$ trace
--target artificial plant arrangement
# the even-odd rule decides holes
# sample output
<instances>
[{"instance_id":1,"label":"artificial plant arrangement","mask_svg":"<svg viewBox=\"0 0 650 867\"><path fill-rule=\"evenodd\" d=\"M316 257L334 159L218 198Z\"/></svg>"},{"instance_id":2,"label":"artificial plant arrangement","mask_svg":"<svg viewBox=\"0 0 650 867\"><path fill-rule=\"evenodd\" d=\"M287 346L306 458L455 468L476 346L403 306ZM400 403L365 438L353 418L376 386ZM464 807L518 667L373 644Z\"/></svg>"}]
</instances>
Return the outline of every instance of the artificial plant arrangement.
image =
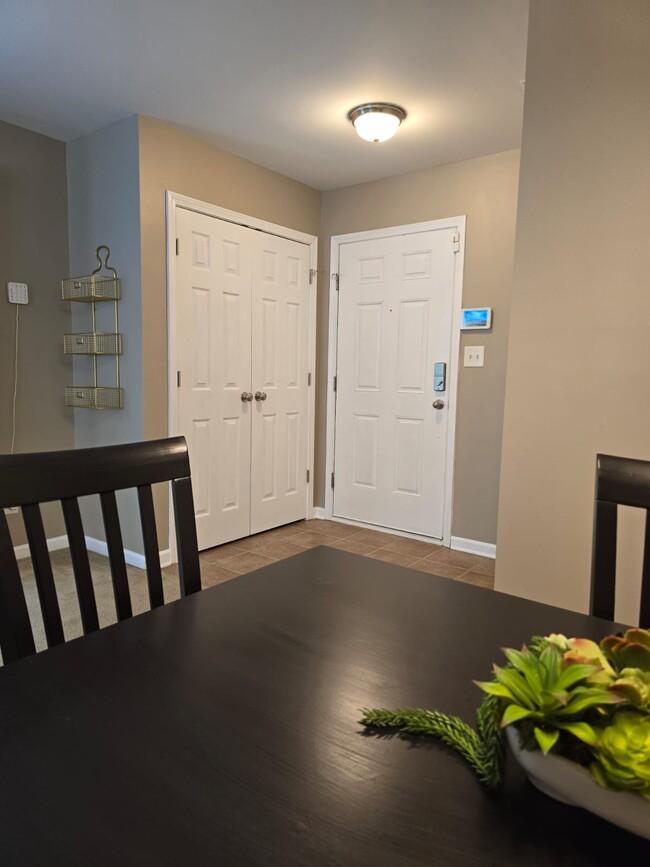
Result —
<instances>
[{"instance_id":1,"label":"artificial plant arrangement","mask_svg":"<svg viewBox=\"0 0 650 867\"><path fill-rule=\"evenodd\" d=\"M477 726L473 728L458 717L431 710L413 709L365 709L360 722L367 727L435 737L459 753L472 767L481 783L490 790L499 790L502 781L505 757L504 733L507 726L515 727L523 750L539 750L544 754L558 754L589 769L595 781L602 787L631 792L650 800L650 631L636 627L620 635L609 635L598 644L588 639L570 638L557 634L533 638L530 645L519 650L504 649L507 665L494 667L494 679L488 682L476 682L486 695L477 711Z\"/></svg>"}]
</instances>

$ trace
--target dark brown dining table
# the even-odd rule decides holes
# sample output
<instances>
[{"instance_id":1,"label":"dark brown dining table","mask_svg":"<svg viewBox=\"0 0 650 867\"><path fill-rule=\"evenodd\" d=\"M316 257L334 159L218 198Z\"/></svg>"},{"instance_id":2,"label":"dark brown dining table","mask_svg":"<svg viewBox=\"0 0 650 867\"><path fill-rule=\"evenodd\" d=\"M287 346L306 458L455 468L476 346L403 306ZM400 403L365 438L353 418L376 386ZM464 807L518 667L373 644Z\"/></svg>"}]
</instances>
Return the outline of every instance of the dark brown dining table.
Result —
<instances>
[{"instance_id":1,"label":"dark brown dining table","mask_svg":"<svg viewBox=\"0 0 650 867\"><path fill-rule=\"evenodd\" d=\"M593 867L619 861L648 864L650 844L585 812L554 801L533 788L511 759L504 789L498 796L486 793L456 754L430 740L368 735L358 723L360 708L410 706L437 708L471 720L481 696L471 679L487 678L504 645L519 646L533 635L553 631L598 638L613 630L612 623L328 548L319 547L0 669L0 864L10 867L126 867L208 867L425 867L524 867Z\"/></svg>"}]
</instances>

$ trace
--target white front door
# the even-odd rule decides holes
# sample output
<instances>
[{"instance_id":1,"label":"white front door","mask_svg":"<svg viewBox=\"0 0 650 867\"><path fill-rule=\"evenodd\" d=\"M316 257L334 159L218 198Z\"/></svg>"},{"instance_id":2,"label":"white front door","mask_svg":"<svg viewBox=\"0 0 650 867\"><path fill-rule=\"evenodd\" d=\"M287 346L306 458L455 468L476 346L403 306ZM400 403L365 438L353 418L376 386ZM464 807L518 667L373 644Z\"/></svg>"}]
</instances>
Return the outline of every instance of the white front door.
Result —
<instances>
[{"instance_id":1,"label":"white front door","mask_svg":"<svg viewBox=\"0 0 650 867\"><path fill-rule=\"evenodd\" d=\"M190 456L199 549L204 549L307 516L308 420L309 248L303 244L181 208L176 208L176 231L178 239L174 305L179 378L177 431L186 437Z\"/></svg>"},{"instance_id":2,"label":"white front door","mask_svg":"<svg viewBox=\"0 0 650 867\"><path fill-rule=\"evenodd\" d=\"M451 345L456 259L455 227L439 229L339 244L339 288L336 402L334 516L443 539L447 437L451 367ZM434 364L446 363L447 391L434 393ZM436 410L432 403L440 399L445 406Z\"/></svg>"},{"instance_id":3,"label":"white front door","mask_svg":"<svg viewBox=\"0 0 650 867\"><path fill-rule=\"evenodd\" d=\"M255 396L252 408L251 534L305 517L307 480L308 392L309 273L309 251L306 245L268 234L256 232L253 262L252 319L252 390Z\"/></svg>"}]
</instances>

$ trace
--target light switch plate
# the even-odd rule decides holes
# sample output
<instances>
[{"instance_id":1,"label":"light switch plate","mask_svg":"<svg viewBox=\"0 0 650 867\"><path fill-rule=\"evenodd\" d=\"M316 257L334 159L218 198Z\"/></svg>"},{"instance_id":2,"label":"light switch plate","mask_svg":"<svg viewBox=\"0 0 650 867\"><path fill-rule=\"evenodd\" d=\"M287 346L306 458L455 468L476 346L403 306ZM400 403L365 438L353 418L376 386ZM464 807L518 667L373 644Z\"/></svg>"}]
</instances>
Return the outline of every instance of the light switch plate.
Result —
<instances>
[{"instance_id":1,"label":"light switch plate","mask_svg":"<svg viewBox=\"0 0 650 867\"><path fill-rule=\"evenodd\" d=\"M8 299L10 303L19 304L28 304L28 285L25 283L9 282L7 285L7 289Z\"/></svg>"},{"instance_id":2,"label":"light switch plate","mask_svg":"<svg viewBox=\"0 0 650 867\"><path fill-rule=\"evenodd\" d=\"M484 346L466 346L464 352L464 367L484 367Z\"/></svg>"}]
</instances>

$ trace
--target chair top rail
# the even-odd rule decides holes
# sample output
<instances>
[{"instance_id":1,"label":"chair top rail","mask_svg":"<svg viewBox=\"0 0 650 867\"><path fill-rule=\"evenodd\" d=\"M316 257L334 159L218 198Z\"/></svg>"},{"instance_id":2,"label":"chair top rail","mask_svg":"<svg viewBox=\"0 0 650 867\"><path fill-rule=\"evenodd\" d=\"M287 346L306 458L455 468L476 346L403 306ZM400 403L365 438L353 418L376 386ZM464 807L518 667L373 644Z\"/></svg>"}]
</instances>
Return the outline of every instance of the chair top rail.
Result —
<instances>
[{"instance_id":1,"label":"chair top rail","mask_svg":"<svg viewBox=\"0 0 650 867\"><path fill-rule=\"evenodd\" d=\"M71 498L136 487L190 476L189 457L184 437L172 438L84 449L12 455L0 455L0 508Z\"/></svg>"},{"instance_id":2,"label":"chair top rail","mask_svg":"<svg viewBox=\"0 0 650 867\"><path fill-rule=\"evenodd\" d=\"M639 460L600 454L597 457L597 475L596 500L647 509L650 508L650 461Z\"/></svg>"}]
</instances>

